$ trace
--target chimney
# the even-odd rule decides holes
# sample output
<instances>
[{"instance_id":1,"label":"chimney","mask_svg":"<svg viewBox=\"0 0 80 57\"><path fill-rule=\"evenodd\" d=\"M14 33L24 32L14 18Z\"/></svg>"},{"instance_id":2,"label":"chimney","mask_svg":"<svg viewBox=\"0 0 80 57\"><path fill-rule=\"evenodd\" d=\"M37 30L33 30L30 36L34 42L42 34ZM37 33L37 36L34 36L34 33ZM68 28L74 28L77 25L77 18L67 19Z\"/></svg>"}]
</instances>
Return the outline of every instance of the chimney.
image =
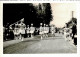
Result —
<instances>
[{"instance_id":1,"label":"chimney","mask_svg":"<svg viewBox=\"0 0 80 57\"><path fill-rule=\"evenodd\" d=\"M72 18L74 18L74 11L72 11Z\"/></svg>"}]
</instances>

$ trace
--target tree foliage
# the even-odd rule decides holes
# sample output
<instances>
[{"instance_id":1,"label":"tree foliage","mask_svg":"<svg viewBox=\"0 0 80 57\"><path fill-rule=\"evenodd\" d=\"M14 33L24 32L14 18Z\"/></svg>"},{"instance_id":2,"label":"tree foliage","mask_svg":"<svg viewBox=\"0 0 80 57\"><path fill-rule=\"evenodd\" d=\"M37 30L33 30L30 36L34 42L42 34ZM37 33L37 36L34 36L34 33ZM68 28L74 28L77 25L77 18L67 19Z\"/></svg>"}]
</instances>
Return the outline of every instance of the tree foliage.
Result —
<instances>
[{"instance_id":1,"label":"tree foliage","mask_svg":"<svg viewBox=\"0 0 80 57\"><path fill-rule=\"evenodd\" d=\"M73 21L76 25L77 23L77 19L76 18L72 18L67 24L68 27L73 26Z\"/></svg>"},{"instance_id":2,"label":"tree foliage","mask_svg":"<svg viewBox=\"0 0 80 57\"><path fill-rule=\"evenodd\" d=\"M8 22L8 25L12 24L22 19L23 17L25 21L26 26L27 25L31 25L29 24L33 23L35 27L39 27L40 26L40 22L41 23L49 24L52 19L52 14L51 7L50 3L41 3L43 4L39 3L39 5L35 6L31 3L26 3L28 4L24 3L19 4L21 3L12 4L14 3L10 4L11 3L5 4L4 2L3 7L3 25L6 25Z\"/></svg>"}]
</instances>

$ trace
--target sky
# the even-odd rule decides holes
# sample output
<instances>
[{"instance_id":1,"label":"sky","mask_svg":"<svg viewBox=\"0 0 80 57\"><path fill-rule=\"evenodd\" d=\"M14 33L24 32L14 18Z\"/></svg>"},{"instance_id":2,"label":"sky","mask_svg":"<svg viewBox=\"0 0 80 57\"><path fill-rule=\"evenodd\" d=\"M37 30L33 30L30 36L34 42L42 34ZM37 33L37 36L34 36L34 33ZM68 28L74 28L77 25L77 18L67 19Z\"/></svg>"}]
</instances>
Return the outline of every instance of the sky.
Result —
<instances>
[{"instance_id":1,"label":"sky","mask_svg":"<svg viewBox=\"0 0 80 57\"><path fill-rule=\"evenodd\" d=\"M77 9L77 5L74 3L51 3L52 12L53 20L49 23L52 24L53 24L57 27L64 27L65 26L65 22L66 24L72 17L72 11L74 11L73 17L74 16L76 19ZM38 5L38 3L34 4L37 5Z\"/></svg>"},{"instance_id":2,"label":"sky","mask_svg":"<svg viewBox=\"0 0 80 57\"><path fill-rule=\"evenodd\" d=\"M66 24L72 17L72 11L74 11L73 17L75 17L76 19L77 15L76 17L77 11L77 5L74 3L51 3L52 11L53 19L55 20L51 21L51 24L53 24L57 27L61 27L65 26L65 22Z\"/></svg>"}]
</instances>

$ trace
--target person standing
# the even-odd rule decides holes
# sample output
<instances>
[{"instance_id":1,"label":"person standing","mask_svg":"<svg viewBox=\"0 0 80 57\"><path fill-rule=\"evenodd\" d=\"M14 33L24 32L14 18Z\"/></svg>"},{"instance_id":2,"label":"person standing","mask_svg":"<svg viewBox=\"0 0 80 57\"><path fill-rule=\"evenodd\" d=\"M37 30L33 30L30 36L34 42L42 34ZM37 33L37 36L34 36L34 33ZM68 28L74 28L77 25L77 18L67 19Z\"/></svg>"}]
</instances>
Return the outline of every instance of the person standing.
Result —
<instances>
[{"instance_id":1,"label":"person standing","mask_svg":"<svg viewBox=\"0 0 80 57\"><path fill-rule=\"evenodd\" d=\"M40 23L39 33L41 36L41 40L43 37L43 30L42 23Z\"/></svg>"},{"instance_id":2,"label":"person standing","mask_svg":"<svg viewBox=\"0 0 80 57\"><path fill-rule=\"evenodd\" d=\"M72 29L70 27L69 29L69 41L71 41L72 33Z\"/></svg>"},{"instance_id":3,"label":"person standing","mask_svg":"<svg viewBox=\"0 0 80 57\"><path fill-rule=\"evenodd\" d=\"M17 23L15 23L14 34L14 38L17 39L18 39L19 35L19 27L18 29L19 24Z\"/></svg>"},{"instance_id":4,"label":"person standing","mask_svg":"<svg viewBox=\"0 0 80 57\"><path fill-rule=\"evenodd\" d=\"M30 30L31 38L33 38L33 34L35 30L35 27L34 29L33 24L31 24Z\"/></svg>"},{"instance_id":5,"label":"person standing","mask_svg":"<svg viewBox=\"0 0 80 57\"><path fill-rule=\"evenodd\" d=\"M74 36L77 32L76 24L73 22L72 31L72 35L73 33L72 39L74 39Z\"/></svg>"},{"instance_id":6,"label":"person standing","mask_svg":"<svg viewBox=\"0 0 80 57\"><path fill-rule=\"evenodd\" d=\"M21 23L19 24L20 28L20 37L22 40L22 42L25 34L26 26L23 22L24 22L24 19L21 19Z\"/></svg>"},{"instance_id":7,"label":"person standing","mask_svg":"<svg viewBox=\"0 0 80 57\"><path fill-rule=\"evenodd\" d=\"M9 26L9 30L10 38L12 41L14 39L14 35L13 30L11 26Z\"/></svg>"},{"instance_id":8,"label":"person standing","mask_svg":"<svg viewBox=\"0 0 80 57\"><path fill-rule=\"evenodd\" d=\"M77 45L77 26L73 21L72 32L73 36L72 37L73 40L75 45Z\"/></svg>"},{"instance_id":9,"label":"person standing","mask_svg":"<svg viewBox=\"0 0 80 57\"><path fill-rule=\"evenodd\" d=\"M46 35L44 36L48 37L49 29L48 25L47 24L45 28L46 32Z\"/></svg>"},{"instance_id":10,"label":"person standing","mask_svg":"<svg viewBox=\"0 0 80 57\"><path fill-rule=\"evenodd\" d=\"M46 25L44 23L43 30L43 37L46 38Z\"/></svg>"},{"instance_id":11,"label":"person standing","mask_svg":"<svg viewBox=\"0 0 80 57\"><path fill-rule=\"evenodd\" d=\"M69 39L67 38L69 33L69 28L67 28L67 24L66 22L64 29L64 37L66 41Z\"/></svg>"},{"instance_id":12,"label":"person standing","mask_svg":"<svg viewBox=\"0 0 80 57\"><path fill-rule=\"evenodd\" d=\"M29 25L27 25L27 37L29 37L30 31Z\"/></svg>"},{"instance_id":13,"label":"person standing","mask_svg":"<svg viewBox=\"0 0 80 57\"><path fill-rule=\"evenodd\" d=\"M51 25L51 32L54 37L55 35L55 29L54 25Z\"/></svg>"}]
</instances>

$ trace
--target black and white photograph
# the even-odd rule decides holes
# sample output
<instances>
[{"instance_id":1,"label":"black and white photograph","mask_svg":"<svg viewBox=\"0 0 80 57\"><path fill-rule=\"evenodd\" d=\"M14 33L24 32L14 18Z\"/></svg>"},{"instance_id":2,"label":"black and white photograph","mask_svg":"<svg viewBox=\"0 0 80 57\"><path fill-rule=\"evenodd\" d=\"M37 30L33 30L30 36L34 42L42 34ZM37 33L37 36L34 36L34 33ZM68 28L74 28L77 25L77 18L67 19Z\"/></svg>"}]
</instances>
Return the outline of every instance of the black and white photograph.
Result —
<instances>
[{"instance_id":1,"label":"black and white photograph","mask_svg":"<svg viewBox=\"0 0 80 57\"><path fill-rule=\"evenodd\" d=\"M3 3L3 54L73 54L73 53L77 54L77 4L75 3Z\"/></svg>"}]
</instances>

